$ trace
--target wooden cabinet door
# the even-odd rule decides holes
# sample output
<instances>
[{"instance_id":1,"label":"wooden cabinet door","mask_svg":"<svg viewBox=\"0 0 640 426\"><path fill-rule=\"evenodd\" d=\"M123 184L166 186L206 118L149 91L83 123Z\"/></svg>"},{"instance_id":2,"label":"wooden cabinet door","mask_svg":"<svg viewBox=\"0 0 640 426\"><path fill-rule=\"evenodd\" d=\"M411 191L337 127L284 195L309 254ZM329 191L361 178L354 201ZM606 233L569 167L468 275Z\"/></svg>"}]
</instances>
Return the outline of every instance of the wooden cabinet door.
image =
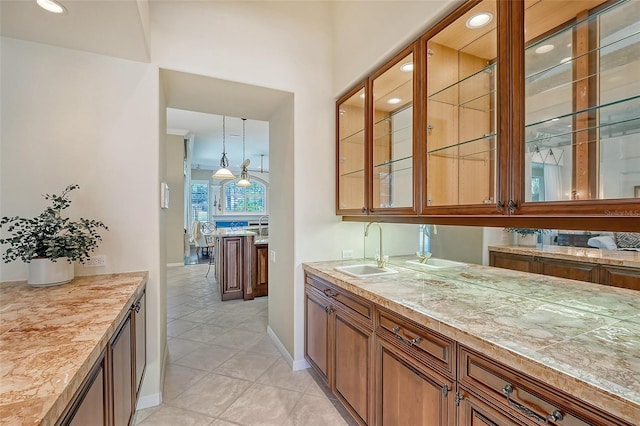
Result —
<instances>
[{"instance_id":1,"label":"wooden cabinet door","mask_svg":"<svg viewBox=\"0 0 640 426\"><path fill-rule=\"evenodd\" d=\"M78 398L72 403L68 413L62 417L61 425L82 426L105 426L107 423L106 413L107 401L107 387L105 369L105 359L104 352L102 356L98 361L88 376L86 382L81 387Z\"/></svg>"},{"instance_id":2,"label":"wooden cabinet door","mask_svg":"<svg viewBox=\"0 0 640 426\"><path fill-rule=\"evenodd\" d=\"M461 398L458 410L458 421L457 426L522 426L527 424L519 422L485 402L476 398L470 393L460 389L459 394Z\"/></svg>"},{"instance_id":3,"label":"wooden cabinet door","mask_svg":"<svg viewBox=\"0 0 640 426\"><path fill-rule=\"evenodd\" d=\"M256 249L255 256L255 277L253 285L254 297L264 296L268 296L268 245L264 244L262 245L255 245Z\"/></svg>"},{"instance_id":4,"label":"wooden cabinet door","mask_svg":"<svg viewBox=\"0 0 640 426\"><path fill-rule=\"evenodd\" d=\"M490 251L490 266L525 272L536 272L534 265L534 257L530 256Z\"/></svg>"},{"instance_id":5,"label":"wooden cabinet door","mask_svg":"<svg viewBox=\"0 0 640 426\"><path fill-rule=\"evenodd\" d=\"M310 289L306 289L305 294L305 358L320 375L326 383L329 383L329 315L328 313L330 304L325 298L317 295Z\"/></svg>"},{"instance_id":6,"label":"wooden cabinet door","mask_svg":"<svg viewBox=\"0 0 640 426\"><path fill-rule=\"evenodd\" d=\"M631 268L619 266L600 265L599 270L599 282L603 284L636 290L640 290L640 269L636 268Z\"/></svg>"},{"instance_id":7,"label":"wooden cabinet door","mask_svg":"<svg viewBox=\"0 0 640 426\"><path fill-rule=\"evenodd\" d=\"M244 295L244 236L226 237L222 238L221 262L220 279L220 289L222 301L238 299L243 299Z\"/></svg>"},{"instance_id":8,"label":"wooden cabinet door","mask_svg":"<svg viewBox=\"0 0 640 426\"><path fill-rule=\"evenodd\" d=\"M418 363L382 338L377 338L376 363L377 367L376 392L376 424L388 426L407 425L436 426L455 425L455 392L453 382L425 366Z\"/></svg>"},{"instance_id":9,"label":"wooden cabinet door","mask_svg":"<svg viewBox=\"0 0 640 426\"><path fill-rule=\"evenodd\" d=\"M597 264L586 263L539 257L537 259L537 272L541 274L564 278L590 282L598 282L598 271Z\"/></svg>"},{"instance_id":10,"label":"wooden cabinet door","mask_svg":"<svg viewBox=\"0 0 640 426\"><path fill-rule=\"evenodd\" d=\"M113 422L114 426L127 426L134 411L133 406L133 373L132 350L132 329L131 316L128 316L121 326L119 331L112 341L110 346L111 360L110 364L111 368L111 385L113 405Z\"/></svg>"},{"instance_id":11,"label":"wooden cabinet door","mask_svg":"<svg viewBox=\"0 0 640 426\"><path fill-rule=\"evenodd\" d=\"M135 394L134 405L137 400L146 366L146 290L136 303L134 307L135 339Z\"/></svg>"},{"instance_id":12,"label":"wooden cabinet door","mask_svg":"<svg viewBox=\"0 0 640 426\"><path fill-rule=\"evenodd\" d=\"M365 326L343 313L340 309L336 309L333 317L334 331L333 335L334 341L334 385L332 390L338 396L360 424L370 424L371 411L372 379L371 375L372 339L373 332L372 328Z\"/></svg>"}]
</instances>

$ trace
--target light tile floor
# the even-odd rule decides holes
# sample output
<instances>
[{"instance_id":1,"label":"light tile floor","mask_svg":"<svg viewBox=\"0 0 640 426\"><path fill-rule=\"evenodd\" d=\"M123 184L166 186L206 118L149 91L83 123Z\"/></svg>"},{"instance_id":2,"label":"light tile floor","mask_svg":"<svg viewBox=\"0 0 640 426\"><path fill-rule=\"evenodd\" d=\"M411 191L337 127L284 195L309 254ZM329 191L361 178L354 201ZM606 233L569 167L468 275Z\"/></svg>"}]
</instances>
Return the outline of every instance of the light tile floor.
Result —
<instances>
[{"instance_id":1,"label":"light tile floor","mask_svg":"<svg viewBox=\"0 0 640 426\"><path fill-rule=\"evenodd\" d=\"M142 426L259 425L312 426L355 425L354 421L346 414L344 408L331 396L312 370L292 371L267 334L268 312L268 298L264 297L249 301L220 301L219 290L212 271L206 279L207 264L167 268L168 347L169 353L163 392L163 403L159 406L137 411L134 424Z\"/></svg>"}]
</instances>

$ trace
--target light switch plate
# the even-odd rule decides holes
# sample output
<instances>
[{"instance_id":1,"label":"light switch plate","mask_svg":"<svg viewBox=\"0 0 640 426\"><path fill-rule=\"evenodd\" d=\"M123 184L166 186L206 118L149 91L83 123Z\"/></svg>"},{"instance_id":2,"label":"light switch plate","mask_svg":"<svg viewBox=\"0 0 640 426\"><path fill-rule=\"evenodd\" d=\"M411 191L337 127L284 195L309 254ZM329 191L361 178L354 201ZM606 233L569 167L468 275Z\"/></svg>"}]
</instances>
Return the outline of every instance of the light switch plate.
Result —
<instances>
[{"instance_id":1,"label":"light switch plate","mask_svg":"<svg viewBox=\"0 0 640 426\"><path fill-rule=\"evenodd\" d=\"M275 250L269 250L269 258L272 263L276 263L276 254Z\"/></svg>"},{"instance_id":2,"label":"light switch plate","mask_svg":"<svg viewBox=\"0 0 640 426\"><path fill-rule=\"evenodd\" d=\"M352 259L353 257L353 250L342 250L342 259Z\"/></svg>"}]
</instances>

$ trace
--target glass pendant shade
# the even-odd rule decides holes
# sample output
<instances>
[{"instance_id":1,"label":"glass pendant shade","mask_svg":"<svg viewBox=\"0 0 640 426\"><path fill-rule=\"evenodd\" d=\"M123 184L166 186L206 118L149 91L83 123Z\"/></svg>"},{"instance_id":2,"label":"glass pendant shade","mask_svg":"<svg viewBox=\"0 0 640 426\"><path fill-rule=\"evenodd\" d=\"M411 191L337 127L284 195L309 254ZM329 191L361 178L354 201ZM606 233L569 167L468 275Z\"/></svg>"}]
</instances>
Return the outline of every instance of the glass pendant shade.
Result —
<instances>
[{"instance_id":1,"label":"glass pendant shade","mask_svg":"<svg viewBox=\"0 0 640 426\"><path fill-rule=\"evenodd\" d=\"M243 159L244 161L242 165L241 178L236 184L237 187L250 187L251 183L249 179L248 171L247 170L248 160L246 160L245 149L245 138L246 132L245 128L246 118L242 118L243 122Z\"/></svg>"},{"instance_id":2,"label":"glass pendant shade","mask_svg":"<svg viewBox=\"0 0 640 426\"><path fill-rule=\"evenodd\" d=\"M245 167L242 171L241 174L241 178L236 184L236 186L241 187L247 187L251 186L251 182L248 179L248 173Z\"/></svg>"},{"instance_id":3,"label":"glass pendant shade","mask_svg":"<svg viewBox=\"0 0 640 426\"><path fill-rule=\"evenodd\" d=\"M225 142L225 116L223 116L223 149L222 156L220 162L220 167L212 176L212 178L219 179L235 179L235 177L229 169L229 163L226 155Z\"/></svg>"}]
</instances>

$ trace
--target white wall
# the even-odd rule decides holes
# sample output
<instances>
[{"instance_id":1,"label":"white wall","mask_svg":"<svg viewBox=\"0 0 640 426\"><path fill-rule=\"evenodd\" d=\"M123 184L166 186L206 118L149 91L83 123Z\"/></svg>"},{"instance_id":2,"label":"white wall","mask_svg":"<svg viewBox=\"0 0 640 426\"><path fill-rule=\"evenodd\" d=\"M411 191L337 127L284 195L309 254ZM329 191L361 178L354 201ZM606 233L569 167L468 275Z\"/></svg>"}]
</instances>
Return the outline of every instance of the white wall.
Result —
<instances>
[{"instance_id":1,"label":"white wall","mask_svg":"<svg viewBox=\"0 0 640 426\"><path fill-rule=\"evenodd\" d=\"M166 248L167 264L183 264L184 260L184 206L183 202L184 196L184 140L183 136L165 135L166 144L166 168L165 177L170 190L170 198L167 221L167 224L164 230L166 237Z\"/></svg>"},{"instance_id":2,"label":"white wall","mask_svg":"<svg viewBox=\"0 0 640 426\"><path fill-rule=\"evenodd\" d=\"M160 295L159 242L158 69L150 65L2 37L0 41L2 102L1 121L0 215L36 216L47 205L40 195L46 193L59 193L67 184L78 183L81 189L72 194L73 202L68 214L74 218L82 217L100 219L109 226L110 231L102 233L104 240L95 253L107 255L107 266L99 268L75 267L78 275L145 270L150 272L148 287L148 367L144 391L157 392L159 385L159 341ZM20 262L2 265L0 281L26 279L26 266Z\"/></svg>"},{"instance_id":3,"label":"white wall","mask_svg":"<svg viewBox=\"0 0 640 426\"><path fill-rule=\"evenodd\" d=\"M397 0L395 1L333 1L333 78L332 93L337 97L343 93L351 86L391 57L395 53L419 36L423 31L434 24L449 11L461 2L454 0L419 0L407 1Z\"/></svg>"}]
</instances>

